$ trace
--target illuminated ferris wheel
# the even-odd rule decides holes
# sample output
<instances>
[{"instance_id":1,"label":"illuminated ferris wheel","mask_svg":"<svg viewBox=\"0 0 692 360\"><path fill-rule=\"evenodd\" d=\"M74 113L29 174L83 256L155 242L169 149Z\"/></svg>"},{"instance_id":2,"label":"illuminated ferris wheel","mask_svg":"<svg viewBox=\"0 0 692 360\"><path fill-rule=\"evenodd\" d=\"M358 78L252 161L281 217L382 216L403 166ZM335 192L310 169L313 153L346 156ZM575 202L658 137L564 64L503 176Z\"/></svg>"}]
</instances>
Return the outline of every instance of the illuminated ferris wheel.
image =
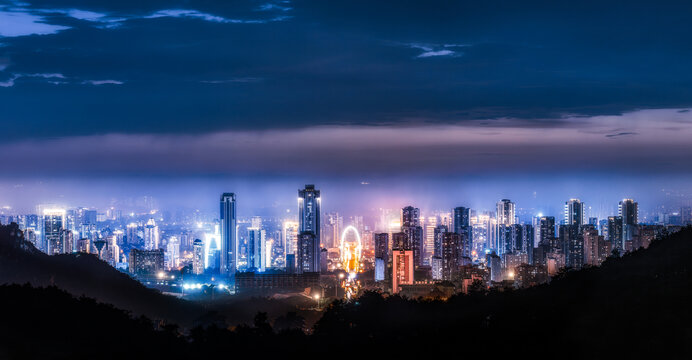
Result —
<instances>
[{"instance_id":1,"label":"illuminated ferris wheel","mask_svg":"<svg viewBox=\"0 0 692 360\"><path fill-rule=\"evenodd\" d=\"M351 226L347 226L341 234L340 249L340 258L342 267L347 273L352 274L358 273L360 271L360 267L362 251L362 244L360 235L355 227ZM354 234L349 238L346 236L350 233Z\"/></svg>"},{"instance_id":2,"label":"illuminated ferris wheel","mask_svg":"<svg viewBox=\"0 0 692 360\"><path fill-rule=\"evenodd\" d=\"M361 269L362 244L360 235L355 227L351 226L347 226L341 234L340 249L340 257L342 269L346 271L347 275L344 279L340 276L343 280L340 285L344 288L347 299L351 299L359 293L360 283L355 276ZM348 235L351 233L353 234L349 239Z\"/></svg>"}]
</instances>

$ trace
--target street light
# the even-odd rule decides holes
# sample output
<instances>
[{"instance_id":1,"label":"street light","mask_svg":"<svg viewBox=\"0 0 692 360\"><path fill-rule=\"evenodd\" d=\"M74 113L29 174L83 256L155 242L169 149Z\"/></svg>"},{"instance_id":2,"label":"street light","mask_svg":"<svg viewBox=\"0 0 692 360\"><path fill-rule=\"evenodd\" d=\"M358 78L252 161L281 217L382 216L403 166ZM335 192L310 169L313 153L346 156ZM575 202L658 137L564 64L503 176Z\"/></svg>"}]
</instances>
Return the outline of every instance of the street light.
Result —
<instances>
[{"instance_id":1,"label":"street light","mask_svg":"<svg viewBox=\"0 0 692 360\"><path fill-rule=\"evenodd\" d=\"M314 298L317 302L317 307L319 310L320 304L320 296L319 294L315 294L314 297Z\"/></svg>"},{"instance_id":2,"label":"street light","mask_svg":"<svg viewBox=\"0 0 692 360\"><path fill-rule=\"evenodd\" d=\"M341 282L339 282L339 285L338 283L336 287L335 285L335 298L338 298L338 287L341 286ZM338 277L341 281L342 280L345 278L345 274L342 272L341 271L338 275Z\"/></svg>"}]
</instances>

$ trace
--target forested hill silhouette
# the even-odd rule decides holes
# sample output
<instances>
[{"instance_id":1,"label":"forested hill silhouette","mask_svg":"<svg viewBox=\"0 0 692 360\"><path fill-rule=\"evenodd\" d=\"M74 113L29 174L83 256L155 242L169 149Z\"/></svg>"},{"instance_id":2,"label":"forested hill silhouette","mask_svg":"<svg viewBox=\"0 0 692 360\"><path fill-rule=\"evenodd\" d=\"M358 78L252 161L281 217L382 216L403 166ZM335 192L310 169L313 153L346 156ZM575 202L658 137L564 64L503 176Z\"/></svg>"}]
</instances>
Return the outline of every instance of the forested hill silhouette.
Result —
<instances>
[{"instance_id":1,"label":"forested hill silhouette","mask_svg":"<svg viewBox=\"0 0 692 360\"><path fill-rule=\"evenodd\" d=\"M142 317L134 319L126 312L109 305L99 303L89 298L76 298L62 290L53 287L47 288L34 288L29 285L0 285L0 359L138 359L142 358L157 359L162 349L167 353L173 354L185 350L174 326L169 325L158 332L151 320Z\"/></svg>"},{"instance_id":2,"label":"forested hill silhouette","mask_svg":"<svg viewBox=\"0 0 692 360\"><path fill-rule=\"evenodd\" d=\"M653 242L649 248L606 261L602 267L562 273L549 284L524 290L497 292L481 292L453 297L447 301L419 301L369 292L354 301L331 304L309 336L294 328L300 326L300 319L283 318L280 333L271 328L265 313L258 313L253 326L193 328L182 336L173 326L157 331L146 320L129 318L125 312L85 299L75 299L55 288L37 289L26 286L0 286L0 357L22 358L119 358L123 355L136 358L157 354L156 358L199 358L251 352L256 359L297 354L301 356L363 357L403 355L407 358L445 356L495 358L603 359L636 358L690 358L692 339L692 261L692 228L688 228ZM42 356L52 353L37 344L54 347L59 356Z\"/></svg>"},{"instance_id":3,"label":"forested hill silhouette","mask_svg":"<svg viewBox=\"0 0 692 360\"><path fill-rule=\"evenodd\" d=\"M24 239L23 234L15 223L0 227L0 284L30 284L36 287L55 286L79 297L83 295L131 312L136 316L143 315L153 319L160 319L190 325L197 317L204 315L203 309L196 304L161 294L157 291L147 288L140 283L110 266L93 255L87 254L68 254L49 256L39 251L29 242Z\"/></svg>"},{"instance_id":4,"label":"forested hill silhouette","mask_svg":"<svg viewBox=\"0 0 692 360\"><path fill-rule=\"evenodd\" d=\"M620 258L610 258L600 267L562 273L549 284L519 291L480 293L454 297L445 302L406 301L398 297L383 298L377 294L369 294L352 303L332 307L317 324L314 335L316 344L335 341L354 348L365 347L375 350L381 345L394 352L403 351L408 354L450 350L458 354L512 358L522 355L533 357L596 359L601 358L659 358L664 354L672 354L676 358L690 358L681 355L692 355L692 228L688 227L654 243L647 249L627 254ZM435 349L414 344L435 344Z\"/></svg>"}]
</instances>

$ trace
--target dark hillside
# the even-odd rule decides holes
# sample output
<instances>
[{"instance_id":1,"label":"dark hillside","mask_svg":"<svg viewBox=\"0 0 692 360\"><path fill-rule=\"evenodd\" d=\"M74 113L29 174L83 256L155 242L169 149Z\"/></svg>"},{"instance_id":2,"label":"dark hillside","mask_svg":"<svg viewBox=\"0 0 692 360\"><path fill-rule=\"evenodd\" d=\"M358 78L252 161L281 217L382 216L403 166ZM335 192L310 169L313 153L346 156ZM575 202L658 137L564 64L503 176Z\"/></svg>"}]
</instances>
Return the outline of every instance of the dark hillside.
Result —
<instances>
[{"instance_id":1,"label":"dark hillside","mask_svg":"<svg viewBox=\"0 0 692 360\"><path fill-rule=\"evenodd\" d=\"M147 288L135 280L117 270L90 254L69 254L49 256L35 249L32 244L23 239L23 234L17 229L15 224L0 227L0 284L30 284L35 287L55 286L79 297L83 295L131 312L136 316L145 315L154 319L163 319L183 324L189 324L204 313L202 308L192 303L164 295L155 290Z\"/></svg>"}]
</instances>

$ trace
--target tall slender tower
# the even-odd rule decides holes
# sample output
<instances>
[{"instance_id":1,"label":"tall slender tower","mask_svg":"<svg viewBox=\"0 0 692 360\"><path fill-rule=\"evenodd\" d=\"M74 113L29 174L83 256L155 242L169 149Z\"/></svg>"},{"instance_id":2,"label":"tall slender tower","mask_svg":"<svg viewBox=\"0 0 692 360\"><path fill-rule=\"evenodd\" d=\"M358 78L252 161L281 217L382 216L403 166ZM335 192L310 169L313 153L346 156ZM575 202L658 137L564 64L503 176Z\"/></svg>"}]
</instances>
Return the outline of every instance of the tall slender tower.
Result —
<instances>
[{"instance_id":1,"label":"tall slender tower","mask_svg":"<svg viewBox=\"0 0 692 360\"><path fill-rule=\"evenodd\" d=\"M298 191L299 221L299 228L297 266L298 273L307 272L320 272L320 222L321 204L320 191L315 189L315 185L306 185L304 189Z\"/></svg>"},{"instance_id":2,"label":"tall slender tower","mask_svg":"<svg viewBox=\"0 0 692 360\"><path fill-rule=\"evenodd\" d=\"M234 193L223 193L220 200L221 242L220 274L233 276L235 274L237 262L236 217L236 199Z\"/></svg>"}]
</instances>

